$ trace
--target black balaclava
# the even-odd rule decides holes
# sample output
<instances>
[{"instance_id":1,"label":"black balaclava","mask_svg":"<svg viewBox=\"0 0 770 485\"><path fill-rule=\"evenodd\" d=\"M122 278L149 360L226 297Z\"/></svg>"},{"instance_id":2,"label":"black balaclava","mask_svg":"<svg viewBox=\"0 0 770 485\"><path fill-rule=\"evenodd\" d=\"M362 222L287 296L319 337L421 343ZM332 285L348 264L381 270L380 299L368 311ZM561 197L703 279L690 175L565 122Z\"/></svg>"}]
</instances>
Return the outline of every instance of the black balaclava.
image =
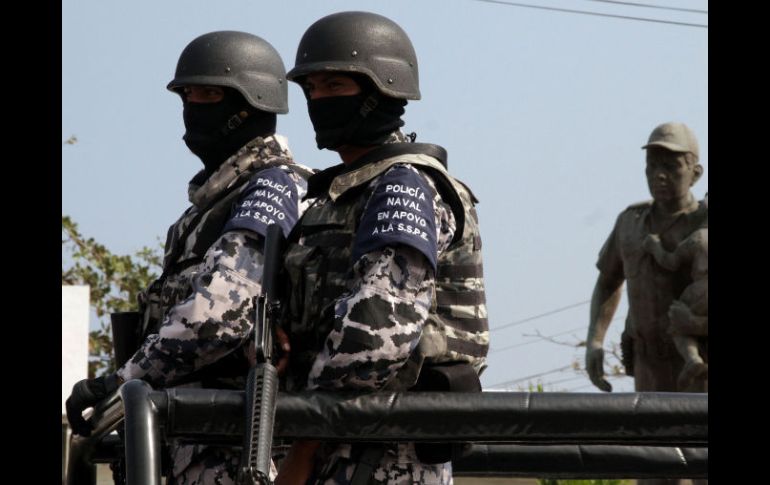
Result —
<instances>
[{"instance_id":1,"label":"black balaclava","mask_svg":"<svg viewBox=\"0 0 770 485\"><path fill-rule=\"evenodd\" d=\"M264 137L275 133L276 125L276 114L259 110L250 105L238 91L230 88L224 88L224 98L216 103L194 103L184 102L183 116L186 132L183 138L187 146L203 162L206 174L210 175L220 167L222 163L247 143L258 136Z\"/></svg>"},{"instance_id":2,"label":"black balaclava","mask_svg":"<svg viewBox=\"0 0 770 485\"><path fill-rule=\"evenodd\" d=\"M356 76L356 80L362 87L362 92L356 95L328 97L308 100L308 112L316 133L317 145L319 149L327 148L333 149L346 144L359 146L378 145L385 141L392 132L405 124L401 118L405 111L406 100L393 98L380 94L372 84Z\"/></svg>"}]
</instances>

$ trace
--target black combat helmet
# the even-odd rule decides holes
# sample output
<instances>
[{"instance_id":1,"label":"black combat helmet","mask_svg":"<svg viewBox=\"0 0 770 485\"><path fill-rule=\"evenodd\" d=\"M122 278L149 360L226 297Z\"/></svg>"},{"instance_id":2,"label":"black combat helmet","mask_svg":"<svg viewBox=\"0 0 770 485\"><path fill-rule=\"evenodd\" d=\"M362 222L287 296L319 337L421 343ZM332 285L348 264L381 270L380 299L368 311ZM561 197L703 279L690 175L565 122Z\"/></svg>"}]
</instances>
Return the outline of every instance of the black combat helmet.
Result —
<instances>
[{"instance_id":1,"label":"black combat helmet","mask_svg":"<svg viewBox=\"0 0 770 485\"><path fill-rule=\"evenodd\" d=\"M273 46L258 36L242 32L232 31L218 31L201 35L188 44L179 57L174 79L167 85L168 89L177 92L186 85L208 85L230 87L240 92L249 104L260 110L273 113L288 113L288 93L285 69L282 59Z\"/></svg>"},{"instance_id":2,"label":"black combat helmet","mask_svg":"<svg viewBox=\"0 0 770 485\"><path fill-rule=\"evenodd\" d=\"M295 67L287 74L288 79L297 82L302 76L319 71L335 71L364 74L373 82L382 94L399 99L420 100L417 59L411 42L404 30L388 18L377 14L366 12L340 12L322 18L310 26L302 37L297 51Z\"/></svg>"}]
</instances>

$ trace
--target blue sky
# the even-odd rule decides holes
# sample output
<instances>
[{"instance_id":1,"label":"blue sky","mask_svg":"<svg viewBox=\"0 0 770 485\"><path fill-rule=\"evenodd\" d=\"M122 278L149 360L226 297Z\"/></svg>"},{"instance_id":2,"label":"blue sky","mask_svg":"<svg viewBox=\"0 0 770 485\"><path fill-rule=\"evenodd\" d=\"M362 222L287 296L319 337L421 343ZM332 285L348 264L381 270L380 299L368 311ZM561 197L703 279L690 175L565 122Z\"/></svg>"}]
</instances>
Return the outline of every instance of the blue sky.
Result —
<instances>
[{"instance_id":1,"label":"blue sky","mask_svg":"<svg viewBox=\"0 0 770 485\"><path fill-rule=\"evenodd\" d=\"M539 374L547 389L588 392L595 389L570 369L552 372L582 358L582 350L530 336L539 333L567 343L585 338L589 301L597 273L594 263L618 213L630 204L650 198L644 176L644 144L652 128L665 121L685 121L697 135L705 173L692 192L701 199L708 188L708 30L704 28L540 10L475 0L357 0L289 0L282 2L177 0L120 2L99 0L62 0L62 142L76 135L77 144L62 144L62 210L79 224L82 233L123 254L154 243L187 206L186 184L202 164L184 146L180 98L164 89L172 78L180 51L196 36L216 30L241 30L261 36L276 47L290 70L301 34L319 17L343 10L365 10L382 14L399 23L410 36L418 56L422 99L407 104L405 132L416 131L420 142L438 143L448 149L450 171L471 186L479 199L492 351L482 382L487 387ZM288 138L297 161L321 169L339 162L334 152L317 150L300 88L289 84L289 114L278 118L278 131ZM530 0L527 4L707 25L707 15L580 0ZM656 0L655 5L707 10L706 0ZM625 295L607 339L618 341L626 309ZM630 378L614 380L616 390L632 391ZM567 310L509 325L572 305ZM507 385L512 389L529 379Z\"/></svg>"}]
</instances>

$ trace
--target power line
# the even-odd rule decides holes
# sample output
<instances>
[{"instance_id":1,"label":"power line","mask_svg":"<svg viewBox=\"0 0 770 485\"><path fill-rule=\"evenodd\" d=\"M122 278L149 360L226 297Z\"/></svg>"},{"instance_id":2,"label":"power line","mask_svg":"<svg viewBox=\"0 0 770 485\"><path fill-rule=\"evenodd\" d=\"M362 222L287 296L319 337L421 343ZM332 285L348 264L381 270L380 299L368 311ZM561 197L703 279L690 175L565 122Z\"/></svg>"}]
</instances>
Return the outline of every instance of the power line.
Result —
<instances>
[{"instance_id":1,"label":"power line","mask_svg":"<svg viewBox=\"0 0 770 485\"><path fill-rule=\"evenodd\" d=\"M574 364L570 364L562 367L556 368L551 370L523 377L498 383L491 386L493 388L501 386L506 386L538 377L563 371L567 369L574 368ZM627 377L626 375L608 375L607 378L614 378ZM625 317L625 315L615 317L612 321ZM571 389L568 391L577 390L575 389ZM577 329L583 328L582 326ZM586 387L585 385L580 387ZM561 381L555 381L558 382L563 382Z\"/></svg>"},{"instance_id":2,"label":"power line","mask_svg":"<svg viewBox=\"0 0 770 485\"><path fill-rule=\"evenodd\" d=\"M536 374L507 381L492 385L491 387L506 386L538 377L554 373L561 372L565 370L573 368L571 364L551 370L543 372Z\"/></svg>"},{"instance_id":3,"label":"power line","mask_svg":"<svg viewBox=\"0 0 770 485\"><path fill-rule=\"evenodd\" d=\"M588 328L584 325L569 330L546 336L541 336L532 340L526 342L520 343L515 344L497 349L493 349L489 351L489 355L490 354L507 350L538 342L562 335L577 331L578 330L584 329ZM622 318L625 319L627 315L617 315L609 322L613 322Z\"/></svg>"},{"instance_id":4,"label":"power line","mask_svg":"<svg viewBox=\"0 0 770 485\"><path fill-rule=\"evenodd\" d=\"M591 1L604 3L624 5L656 9L678 11L695 13L708 14L707 10L692 9L675 7L664 6L622 1L612 0L586 0Z\"/></svg>"},{"instance_id":5,"label":"power line","mask_svg":"<svg viewBox=\"0 0 770 485\"><path fill-rule=\"evenodd\" d=\"M697 24L664 20L638 17L625 16L584 11L534 5L511 2L506 2L498 0L476 0L474 1L489 3L538 9L588 15L603 17L618 18L622 19L643 21L693 27L708 28L708 26L704 24Z\"/></svg>"},{"instance_id":6,"label":"power line","mask_svg":"<svg viewBox=\"0 0 770 485\"><path fill-rule=\"evenodd\" d=\"M490 332L514 326L524 323L546 316L561 312L575 307L584 305L591 302L589 300L579 302L559 308L537 315L520 320L516 321L491 329L490 328Z\"/></svg>"},{"instance_id":7,"label":"power line","mask_svg":"<svg viewBox=\"0 0 770 485\"><path fill-rule=\"evenodd\" d=\"M585 376L581 375L574 375L574 376L563 379L552 381L543 382L542 385L545 386L549 386L565 382L573 381L579 379L585 379Z\"/></svg>"},{"instance_id":8,"label":"power line","mask_svg":"<svg viewBox=\"0 0 770 485\"><path fill-rule=\"evenodd\" d=\"M552 385L564 382L572 381L578 379L583 379L586 377L582 375L575 375L575 376L567 378L554 381L551 381L543 383L545 385Z\"/></svg>"},{"instance_id":9,"label":"power line","mask_svg":"<svg viewBox=\"0 0 770 485\"><path fill-rule=\"evenodd\" d=\"M497 349L493 349L489 351L489 354L504 351L541 341L545 338L551 338L574 332L578 330L584 329L587 327L584 325L576 328L555 334L543 337L536 338L529 341L508 346Z\"/></svg>"}]
</instances>

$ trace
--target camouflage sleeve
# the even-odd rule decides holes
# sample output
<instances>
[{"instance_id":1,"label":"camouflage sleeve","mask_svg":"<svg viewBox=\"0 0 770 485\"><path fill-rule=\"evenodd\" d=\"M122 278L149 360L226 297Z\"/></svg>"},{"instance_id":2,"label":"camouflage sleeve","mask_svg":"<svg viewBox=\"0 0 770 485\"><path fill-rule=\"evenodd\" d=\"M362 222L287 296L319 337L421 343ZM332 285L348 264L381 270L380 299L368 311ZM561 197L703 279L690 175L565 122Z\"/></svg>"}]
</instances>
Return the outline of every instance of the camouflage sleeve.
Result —
<instances>
[{"instance_id":1,"label":"camouflage sleeve","mask_svg":"<svg viewBox=\"0 0 770 485\"><path fill-rule=\"evenodd\" d=\"M334 325L312 367L308 377L308 388L374 390L381 388L392 379L417 345L434 299L435 273L431 260L419 249L405 244L397 244L371 251L360 257L354 265L351 289L335 301ZM451 211L435 192L433 208L438 252L445 250L454 235L455 221Z\"/></svg>"},{"instance_id":2,"label":"camouflage sleeve","mask_svg":"<svg viewBox=\"0 0 770 485\"><path fill-rule=\"evenodd\" d=\"M164 386L217 360L236 349L250 336L253 325L253 307L252 298L260 293L263 258L259 242L242 231L231 231L223 235L206 253L200 271L192 277L192 294L168 311L157 334L149 335L137 353L117 372L123 379L142 378L154 386Z\"/></svg>"}]
</instances>

